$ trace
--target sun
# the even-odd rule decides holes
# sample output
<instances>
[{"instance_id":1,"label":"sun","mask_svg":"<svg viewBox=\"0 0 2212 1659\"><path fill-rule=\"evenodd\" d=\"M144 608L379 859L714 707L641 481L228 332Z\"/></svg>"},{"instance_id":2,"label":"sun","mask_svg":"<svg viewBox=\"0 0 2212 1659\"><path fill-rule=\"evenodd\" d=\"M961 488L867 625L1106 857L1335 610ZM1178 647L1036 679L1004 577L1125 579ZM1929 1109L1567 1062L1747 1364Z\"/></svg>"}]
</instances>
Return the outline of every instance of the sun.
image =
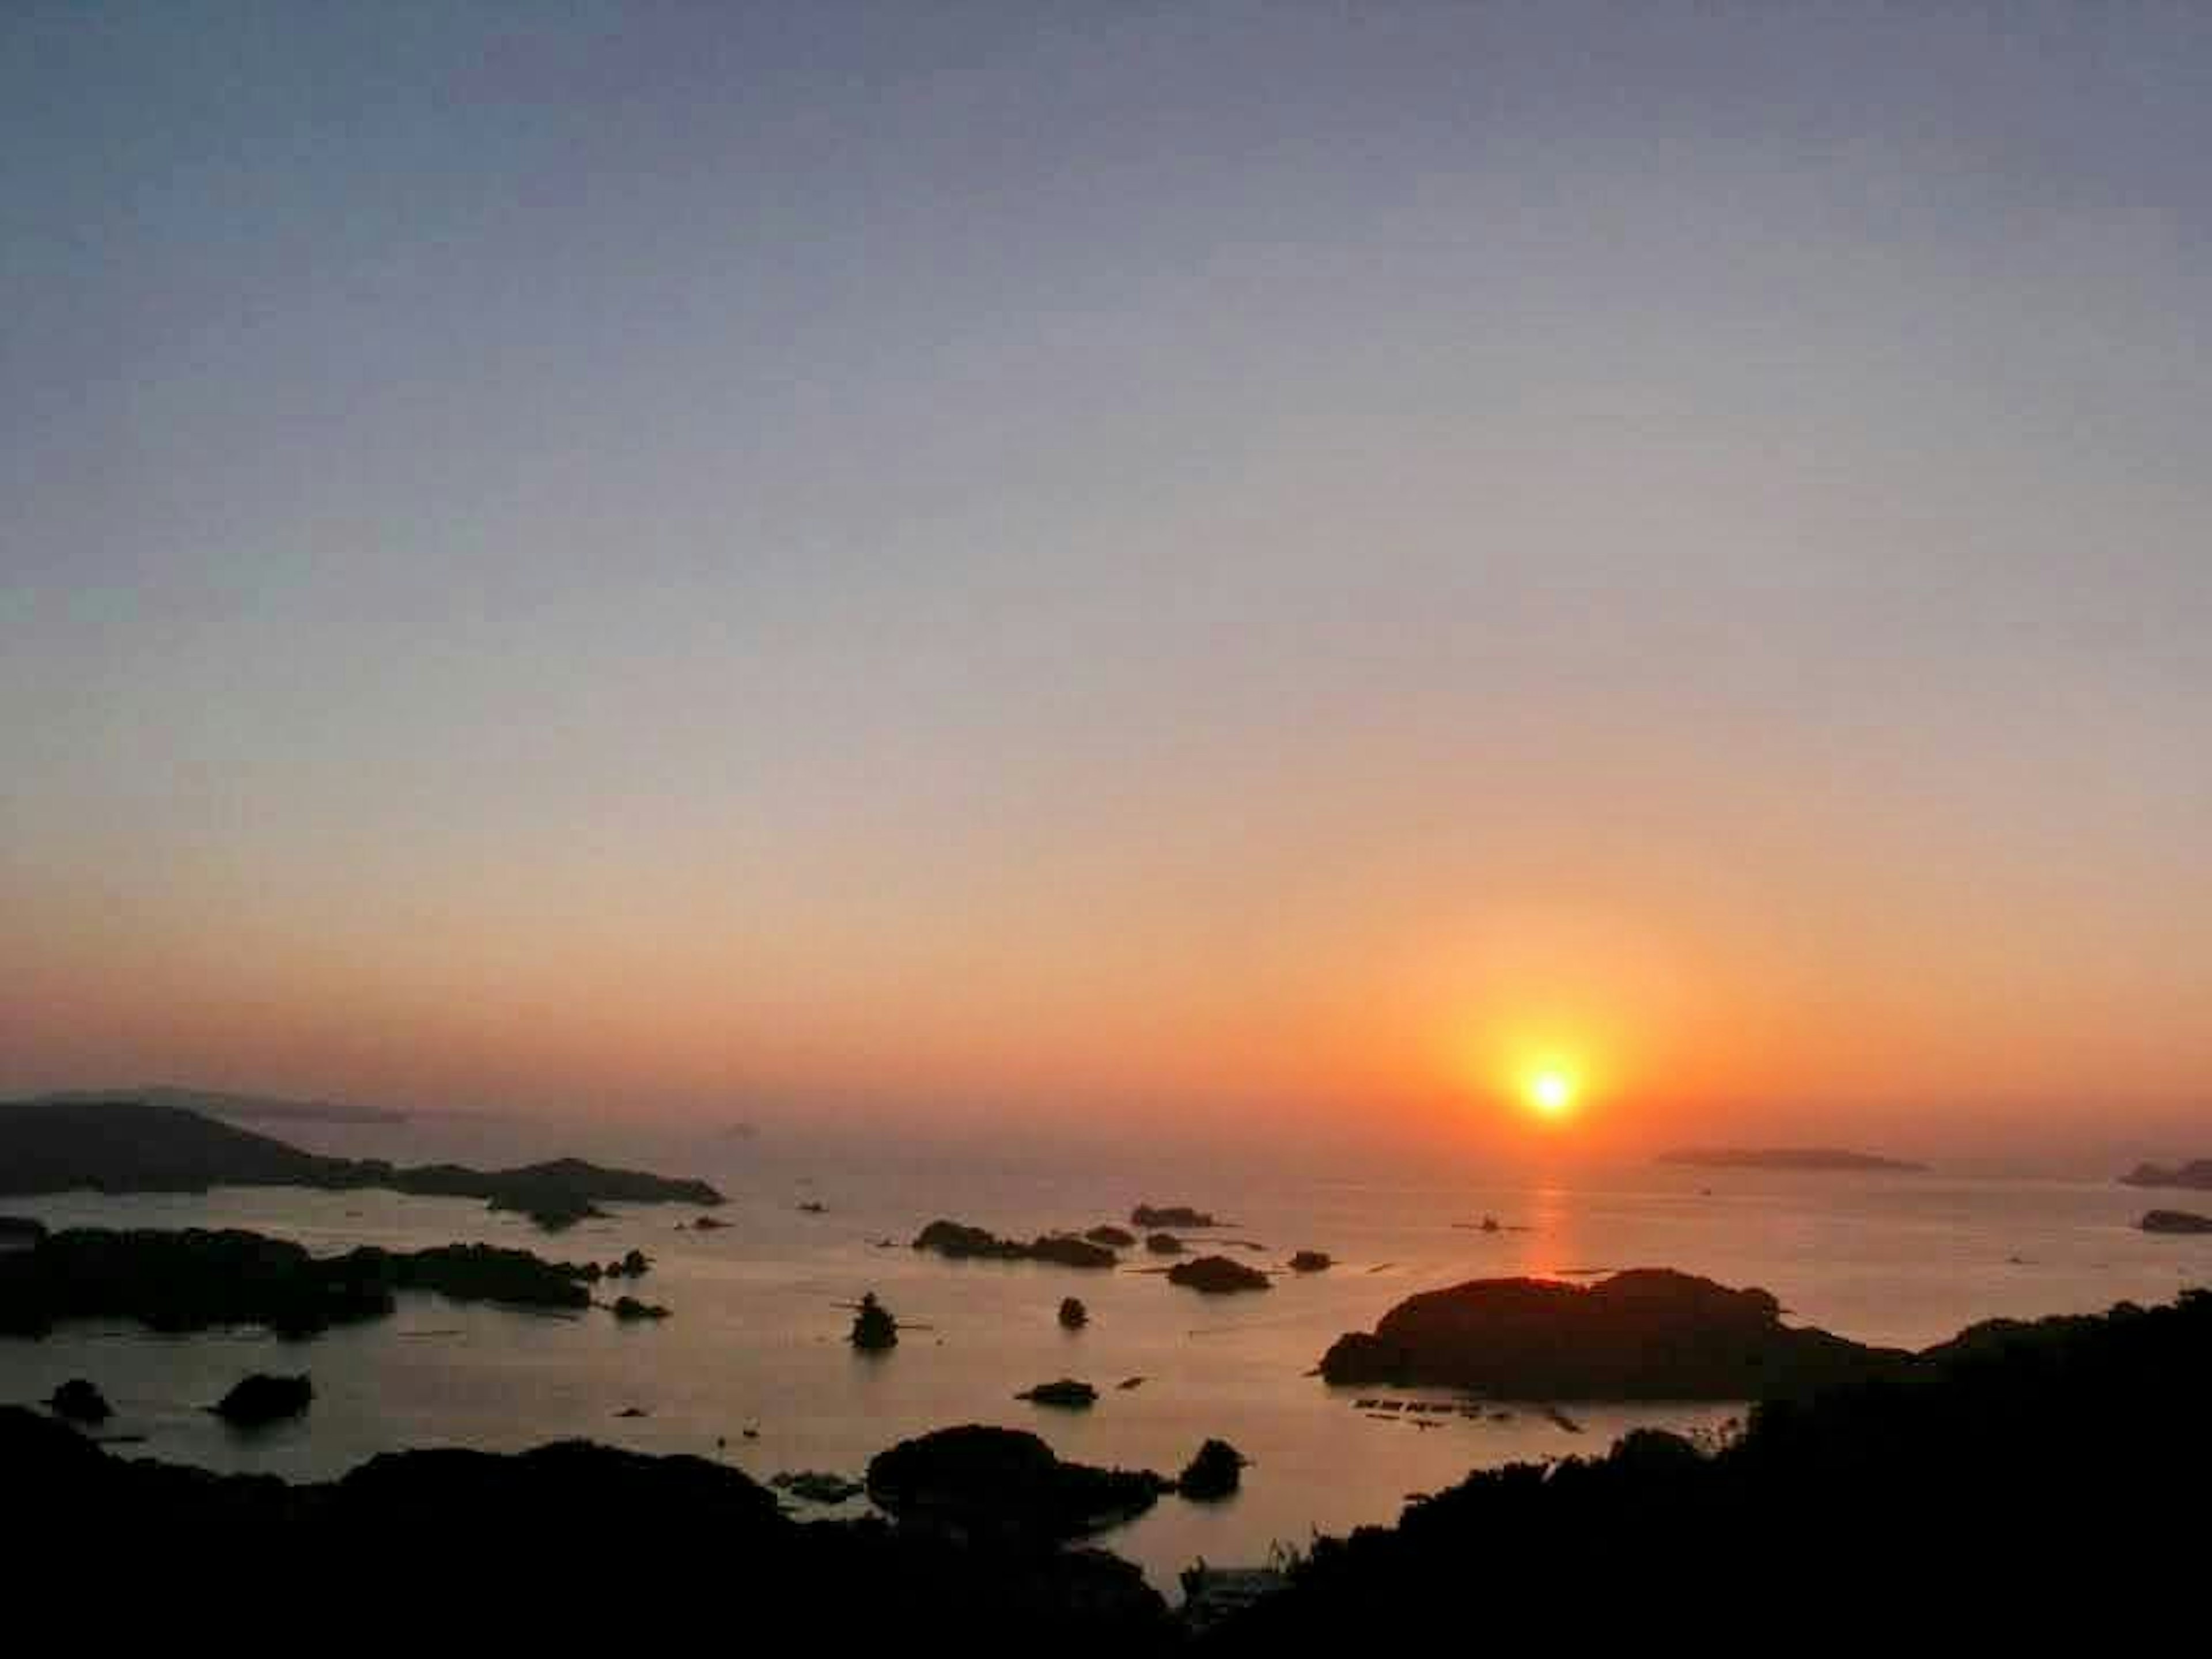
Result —
<instances>
[{"instance_id":1,"label":"sun","mask_svg":"<svg viewBox=\"0 0 2212 1659\"><path fill-rule=\"evenodd\" d=\"M1563 1120L1572 1113L1578 1092L1575 1078L1563 1067L1547 1066L1533 1072L1524 1082L1523 1092L1528 1106L1539 1116L1553 1121Z\"/></svg>"}]
</instances>

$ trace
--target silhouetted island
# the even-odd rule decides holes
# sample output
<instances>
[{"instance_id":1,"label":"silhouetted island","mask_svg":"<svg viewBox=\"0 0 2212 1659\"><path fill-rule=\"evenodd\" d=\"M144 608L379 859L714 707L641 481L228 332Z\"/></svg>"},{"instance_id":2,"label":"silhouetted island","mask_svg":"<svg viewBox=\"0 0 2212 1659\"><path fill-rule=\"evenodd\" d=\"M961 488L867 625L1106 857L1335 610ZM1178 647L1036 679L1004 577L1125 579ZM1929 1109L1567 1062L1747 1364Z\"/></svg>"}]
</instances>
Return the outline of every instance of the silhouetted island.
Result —
<instances>
[{"instance_id":1,"label":"silhouetted island","mask_svg":"<svg viewBox=\"0 0 2212 1659\"><path fill-rule=\"evenodd\" d=\"M2163 1188L2212 1190L2212 1159L2197 1159L2186 1164L2169 1167L2145 1162L2119 1178L2122 1184L2142 1188Z\"/></svg>"},{"instance_id":2,"label":"silhouetted island","mask_svg":"<svg viewBox=\"0 0 2212 1659\"><path fill-rule=\"evenodd\" d=\"M1088 1409L1097 1400L1097 1390L1091 1385L1076 1379L1062 1378L1056 1381L1037 1384L1016 1395L1017 1400L1043 1406L1071 1409Z\"/></svg>"},{"instance_id":3,"label":"silhouetted island","mask_svg":"<svg viewBox=\"0 0 2212 1659\"><path fill-rule=\"evenodd\" d=\"M1331 1384L1419 1384L1465 1388L1496 1397L1528 1399L1747 1400L1792 1394L1872 1374L1903 1353L1869 1347L1819 1331L1784 1326L1776 1298L1761 1289L1736 1290L1670 1269L1643 1269L1618 1273L1590 1285L1524 1278L1481 1279L1414 1296L1389 1310L1373 1333L1341 1336L1321 1361L1322 1374Z\"/></svg>"},{"instance_id":4,"label":"silhouetted island","mask_svg":"<svg viewBox=\"0 0 2212 1659\"><path fill-rule=\"evenodd\" d=\"M2166 1209L2154 1209L2144 1213L2138 1224L2140 1230L2148 1232L2174 1234L2197 1234L2212 1233L2212 1218L2193 1212Z\"/></svg>"},{"instance_id":5,"label":"silhouetted island","mask_svg":"<svg viewBox=\"0 0 2212 1659\"><path fill-rule=\"evenodd\" d=\"M94 1426L104 1423L113 1414L112 1406L97 1386L86 1378L77 1377L64 1382L49 1396L46 1403L50 1410L64 1420Z\"/></svg>"},{"instance_id":6,"label":"silhouetted island","mask_svg":"<svg viewBox=\"0 0 2212 1659\"><path fill-rule=\"evenodd\" d=\"M1118 1262L1114 1250L1070 1234L1042 1235L1029 1242L1001 1238L984 1229L940 1218L927 1224L912 1243L912 1249L937 1254L950 1259L977 1259L1040 1261L1082 1269L1112 1269Z\"/></svg>"},{"instance_id":7,"label":"silhouetted island","mask_svg":"<svg viewBox=\"0 0 2212 1659\"><path fill-rule=\"evenodd\" d=\"M1207 1439L1182 1474L1176 1484L1179 1495L1193 1501L1206 1503L1218 1502L1238 1491L1246 1459L1230 1443L1219 1439Z\"/></svg>"},{"instance_id":8,"label":"silhouetted island","mask_svg":"<svg viewBox=\"0 0 2212 1659\"><path fill-rule=\"evenodd\" d=\"M708 1183L562 1159L503 1170L481 1171L453 1164L403 1167L383 1161L324 1157L184 1108L131 1099L0 1103L0 1196L39 1194L86 1188L116 1194L200 1192L216 1186L294 1186L329 1190L386 1189L410 1194L478 1199L558 1227L597 1213L596 1202L673 1202L719 1206L724 1196Z\"/></svg>"},{"instance_id":9,"label":"silhouetted island","mask_svg":"<svg viewBox=\"0 0 2212 1659\"><path fill-rule=\"evenodd\" d=\"M1166 1274L1171 1284L1214 1295L1270 1290L1272 1283L1265 1273L1227 1257L1211 1255L1179 1262Z\"/></svg>"},{"instance_id":10,"label":"silhouetted island","mask_svg":"<svg viewBox=\"0 0 2212 1659\"><path fill-rule=\"evenodd\" d=\"M0 1334L43 1337L62 1321L122 1318L169 1334L234 1325L263 1325L287 1337L307 1337L335 1325L378 1319L393 1312L397 1291L432 1291L458 1301L485 1301L535 1309L568 1310L589 1306L587 1284L601 1276L598 1266L549 1262L526 1251L459 1243L410 1253L363 1247L335 1257L317 1258L297 1243L241 1231L71 1229L48 1234L30 1249L0 1253Z\"/></svg>"},{"instance_id":11,"label":"silhouetted island","mask_svg":"<svg viewBox=\"0 0 2212 1659\"><path fill-rule=\"evenodd\" d=\"M1835 1148L1688 1148L1661 1153L1657 1162L1692 1167L1756 1169L1808 1171L1870 1171L1924 1172L1928 1166L1921 1164Z\"/></svg>"},{"instance_id":12,"label":"silhouetted island","mask_svg":"<svg viewBox=\"0 0 2212 1659\"><path fill-rule=\"evenodd\" d=\"M903 1522L944 1529L968 1537L1018 1537L1062 1540L1102 1530L1148 1510L1173 1484L1153 1472L1101 1468L1060 1461L1042 1438L1025 1431L977 1425L939 1430L900 1443L872 1459L866 1475L871 1501Z\"/></svg>"},{"instance_id":13,"label":"silhouetted island","mask_svg":"<svg viewBox=\"0 0 2212 1659\"><path fill-rule=\"evenodd\" d=\"M896 1319L872 1291L866 1292L857 1306L849 1336L852 1346L864 1352L885 1352L898 1343L898 1326Z\"/></svg>"}]
</instances>

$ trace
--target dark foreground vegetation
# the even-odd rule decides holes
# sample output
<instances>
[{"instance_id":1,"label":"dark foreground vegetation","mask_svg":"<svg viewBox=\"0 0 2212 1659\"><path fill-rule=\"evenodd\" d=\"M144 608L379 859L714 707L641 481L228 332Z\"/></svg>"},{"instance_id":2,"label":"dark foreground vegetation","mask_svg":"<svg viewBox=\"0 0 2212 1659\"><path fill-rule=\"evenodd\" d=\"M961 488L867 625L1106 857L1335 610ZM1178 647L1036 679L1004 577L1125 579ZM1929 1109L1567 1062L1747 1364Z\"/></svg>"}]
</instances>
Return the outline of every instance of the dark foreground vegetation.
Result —
<instances>
[{"instance_id":1,"label":"dark foreground vegetation","mask_svg":"<svg viewBox=\"0 0 2212 1659\"><path fill-rule=\"evenodd\" d=\"M2201 1413L2212 1383L2212 1294L2191 1292L2170 1307L1974 1328L1901 1369L1753 1409L1743 1431L1716 1451L1658 1431L1633 1433L1603 1457L1485 1472L1408 1507L1398 1525L1314 1541L1291 1566L1287 1584L1192 1640L1130 1565L1068 1543L1164 1494L1161 1476L1060 1464L1035 1437L988 1428L946 1431L892 1448L869 1468L868 1492L895 1519L798 1525L748 1476L714 1462L566 1443L515 1456L445 1450L380 1456L329 1485L217 1474L114 1455L46 1413L0 1408L0 1465L21 1532L10 1556L23 1596L52 1591L56 1559L143 1587L166 1571L247 1573L256 1617L285 1621L436 1612L439 1630L495 1624L507 1641L564 1634L596 1615L646 1619L657 1633L715 1640L736 1618L756 1638L818 1636L820 1650L1150 1654L1176 1650L1268 1655L1462 1648L1577 1650L1630 1637L1639 1650L1773 1648L1805 1632L1881 1638L1887 1651L1964 1639L1971 1651L2087 1615L2106 1650L2185 1613L2190 1578L2168 1575L2197 1544L2192 1516L2212 1483L2212 1443ZM544 1576L589 1535L652 1571L651 1583L578 1601ZM240 1615L229 1598L157 1601L173 1630ZM1212 1497L1238 1461L1225 1446L1185 1473L1188 1495ZM405 1561L399 1577L363 1576L365 1564Z\"/></svg>"},{"instance_id":2,"label":"dark foreground vegetation","mask_svg":"<svg viewBox=\"0 0 2212 1659\"><path fill-rule=\"evenodd\" d=\"M139 1099L73 1099L0 1103L0 1196L34 1195L86 1188L113 1194L198 1192L221 1186L294 1186L329 1190L386 1189L410 1194L477 1199L557 1228L599 1213L597 1202L670 1202L720 1206L723 1196L708 1183L562 1159L503 1170L483 1171L456 1164L398 1166L382 1160L328 1158L180 1107Z\"/></svg>"},{"instance_id":3,"label":"dark foreground vegetation","mask_svg":"<svg viewBox=\"0 0 2212 1659\"><path fill-rule=\"evenodd\" d=\"M1601 1638L1735 1650L1851 1633L1903 1653L1964 1638L1972 1651L2086 1616L2110 1649L2159 1626L2168 1588L2196 1581L2197 1527L2212 1466L2203 1405L2212 1389L2212 1294L2197 1290L2155 1310L2122 1304L2103 1316L1990 1322L1863 1379L1753 1408L1743 1432L1711 1455L1671 1433L1638 1431L1601 1459L1486 1471L1407 1510L1399 1525L1316 1542L1287 1590L1224 1626L1218 1648L1235 1654L1352 1651L1386 1632L1466 1629L1478 1604L1492 1639L1538 1637L1575 1650Z\"/></svg>"}]
</instances>

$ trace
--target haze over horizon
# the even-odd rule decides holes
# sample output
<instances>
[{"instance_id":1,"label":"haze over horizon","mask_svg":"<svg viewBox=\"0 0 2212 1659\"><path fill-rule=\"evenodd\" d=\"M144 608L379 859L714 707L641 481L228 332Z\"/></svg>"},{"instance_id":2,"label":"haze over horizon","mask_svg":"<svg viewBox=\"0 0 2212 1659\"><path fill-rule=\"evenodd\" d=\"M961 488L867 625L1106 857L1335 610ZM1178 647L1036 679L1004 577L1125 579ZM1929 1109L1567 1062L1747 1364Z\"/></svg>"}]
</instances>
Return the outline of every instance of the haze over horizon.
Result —
<instances>
[{"instance_id":1,"label":"haze over horizon","mask_svg":"<svg viewBox=\"0 0 2212 1659\"><path fill-rule=\"evenodd\" d=\"M2195 1146L2212 1091L2212 14L2137 9L1365 8L1223 3L1181 8L9 8L0 28L0 1095L146 1080L410 1107L944 1129L1633 1148L1727 1140L1893 1151ZM1518 1097L1545 1067L1572 1079L1572 1121L1534 1125Z\"/></svg>"}]
</instances>

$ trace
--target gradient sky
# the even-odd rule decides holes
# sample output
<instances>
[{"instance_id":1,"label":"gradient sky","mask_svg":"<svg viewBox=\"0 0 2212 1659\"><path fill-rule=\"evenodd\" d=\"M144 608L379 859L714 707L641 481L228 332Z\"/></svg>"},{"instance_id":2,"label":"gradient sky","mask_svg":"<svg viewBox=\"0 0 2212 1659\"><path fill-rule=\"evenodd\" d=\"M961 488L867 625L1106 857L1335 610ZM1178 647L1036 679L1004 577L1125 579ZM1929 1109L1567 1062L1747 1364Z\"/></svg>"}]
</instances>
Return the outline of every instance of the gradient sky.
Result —
<instances>
[{"instance_id":1,"label":"gradient sky","mask_svg":"<svg viewBox=\"0 0 2212 1659\"><path fill-rule=\"evenodd\" d=\"M1592 1135L1952 1145L2000 1134L2179 1133L2212 1097L2212 9L2164 8L1274 5L46 6L16 0L0 34L0 1088L175 1080L433 1106L945 1124L1480 1134L1505 1121L1492 1097L1548 1053L1582 1073Z\"/></svg>"}]
</instances>

